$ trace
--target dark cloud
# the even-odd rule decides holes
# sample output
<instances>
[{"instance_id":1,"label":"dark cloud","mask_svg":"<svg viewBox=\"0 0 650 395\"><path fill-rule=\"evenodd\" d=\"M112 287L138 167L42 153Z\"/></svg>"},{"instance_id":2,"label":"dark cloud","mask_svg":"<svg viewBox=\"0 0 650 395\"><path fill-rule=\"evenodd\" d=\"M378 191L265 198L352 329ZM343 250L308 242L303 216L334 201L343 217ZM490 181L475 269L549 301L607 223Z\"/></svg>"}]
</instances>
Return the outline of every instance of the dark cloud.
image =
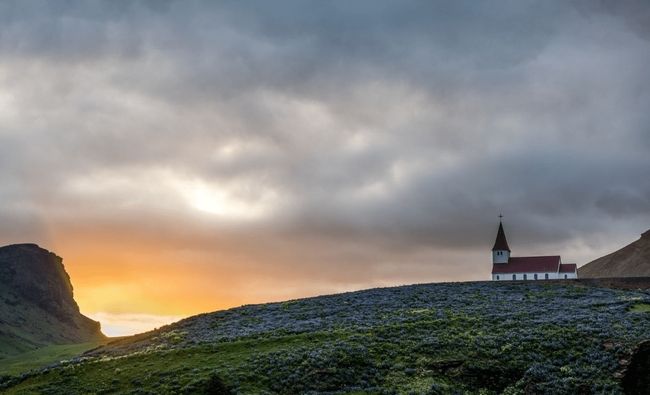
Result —
<instances>
[{"instance_id":1,"label":"dark cloud","mask_svg":"<svg viewBox=\"0 0 650 395\"><path fill-rule=\"evenodd\" d=\"M419 267L437 262L462 279L466 266L456 270L446 264L472 261L491 244L498 212L502 212L521 249L549 248L582 263L647 229L650 217L650 129L650 81L647 77L650 49L645 21L650 8L645 2L518 1L476 2L365 1L201 2L19 1L0 4L0 164L3 230L6 239L47 238L37 224L128 228L183 248L210 251L254 238L256 247L247 247L255 259L276 253L275 262L300 266L294 256L314 258L304 266L330 264L334 269L359 261L384 274L391 263ZM610 245L598 240L616 233Z\"/></svg>"}]
</instances>

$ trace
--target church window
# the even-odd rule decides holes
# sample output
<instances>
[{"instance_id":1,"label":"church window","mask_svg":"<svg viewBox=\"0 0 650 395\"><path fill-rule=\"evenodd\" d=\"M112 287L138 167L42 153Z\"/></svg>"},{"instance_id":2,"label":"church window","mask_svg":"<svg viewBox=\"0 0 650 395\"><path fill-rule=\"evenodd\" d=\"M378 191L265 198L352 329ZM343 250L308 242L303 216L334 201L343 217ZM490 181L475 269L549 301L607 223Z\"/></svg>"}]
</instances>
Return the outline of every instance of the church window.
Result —
<instances>
[{"instance_id":1,"label":"church window","mask_svg":"<svg viewBox=\"0 0 650 395\"><path fill-rule=\"evenodd\" d=\"M538 275L536 274L534 274L534 279L537 280L538 279Z\"/></svg>"},{"instance_id":2,"label":"church window","mask_svg":"<svg viewBox=\"0 0 650 395\"><path fill-rule=\"evenodd\" d=\"M547 272L545 275L545 279L549 280L547 279L549 279L549 275Z\"/></svg>"},{"instance_id":3,"label":"church window","mask_svg":"<svg viewBox=\"0 0 650 395\"><path fill-rule=\"evenodd\" d=\"M564 276L564 279L567 279L568 278L566 273Z\"/></svg>"},{"instance_id":4,"label":"church window","mask_svg":"<svg viewBox=\"0 0 650 395\"><path fill-rule=\"evenodd\" d=\"M516 274L513 274L512 277L513 280L516 280Z\"/></svg>"},{"instance_id":5,"label":"church window","mask_svg":"<svg viewBox=\"0 0 650 395\"><path fill-rule=\"evenodd\" d=\"M524 280L527 280L527 274L524 274L523 277Z\"/></svg>"},{"instance_id":6,"label":"church window","mask_svg":"<svg viewBox=\"0 0 650 395\"><path fill-rule=\"evenodd\" d=\"M497 275L496 278L498 281L500 279L499 275Z\"/></svg>"}]
</instances>

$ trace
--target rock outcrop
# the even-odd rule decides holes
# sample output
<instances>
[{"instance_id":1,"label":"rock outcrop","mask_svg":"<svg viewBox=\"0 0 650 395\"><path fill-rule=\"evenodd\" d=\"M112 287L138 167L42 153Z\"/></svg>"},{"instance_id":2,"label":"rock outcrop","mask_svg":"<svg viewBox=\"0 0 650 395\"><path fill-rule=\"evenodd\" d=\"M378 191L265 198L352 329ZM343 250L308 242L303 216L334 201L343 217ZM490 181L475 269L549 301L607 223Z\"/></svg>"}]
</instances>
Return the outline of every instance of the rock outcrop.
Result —
<instances>
[{"instance_id":1,"label":"rock outcrop","mask_svg":"<svg viewBox=\"0 0 650 395\"><path fill-rule=\"evenodd\" d=\"M625 277L650 277L650 229L642 234L640 239L612 253L597 259L579 268L578 273L579 278L602 278Z\"/></svg>"},{"instance_id":2,"label":"rock outcrop","mask_svg":"<svg viewBox=\"0 0 650 395\"><path fill-rule=\"evenodd\" d=\"M0 356L23 352L46 345L78 343L97 340L104 337L100 330L100 324L81 314L78 306L73 297L73 288L60 257L34 244L17 244L0 248Z\"/></svg>"},{"instance_id":3,"label":"rock outcrop","mask_svg":"<svg viewBox=\"0 0 650 395\"><path fill-rule=\"evenodd\" d=\"M650 393L650 364L650 339L639 344L634 352L630 363L624 375L622 382L624 393L630 395L644 395Z\"/></svg>"}]
</instances>

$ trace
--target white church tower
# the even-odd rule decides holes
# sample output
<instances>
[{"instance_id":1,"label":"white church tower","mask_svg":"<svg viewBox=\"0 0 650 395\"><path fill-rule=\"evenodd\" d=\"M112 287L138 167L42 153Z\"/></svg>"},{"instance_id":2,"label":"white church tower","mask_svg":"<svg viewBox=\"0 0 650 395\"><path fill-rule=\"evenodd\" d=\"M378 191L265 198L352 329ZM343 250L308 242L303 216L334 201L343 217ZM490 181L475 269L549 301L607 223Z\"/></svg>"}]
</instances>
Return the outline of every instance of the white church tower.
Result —
<instances>
[{"instance_id":1,"label":"white church tower","mask_svg":"<svg viewBox=\"0 0 650 395\"><path fill-rule=\"evenodd\" d=\"M509 261L511 252L508 245L502 223L500 220L497 236L492 250L493 264L507 264Z\"/></svg>"}]
</instances>

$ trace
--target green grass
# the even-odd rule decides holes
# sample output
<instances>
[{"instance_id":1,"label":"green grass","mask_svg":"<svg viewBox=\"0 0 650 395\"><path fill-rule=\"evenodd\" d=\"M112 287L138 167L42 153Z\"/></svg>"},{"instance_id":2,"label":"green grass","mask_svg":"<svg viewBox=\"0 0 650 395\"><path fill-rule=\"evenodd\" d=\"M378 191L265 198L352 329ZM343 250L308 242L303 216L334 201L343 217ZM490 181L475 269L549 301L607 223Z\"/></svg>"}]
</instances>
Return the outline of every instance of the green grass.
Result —
<instances>
[{"instance_id":1,"label":"green grass","mask_svg":"<svg viewBox=\"0 0 650 395\"><path fill-rule=\"evenodd\" d=\"M629 311L635 313L643 313L650 312L650 304L644 303L639 303L632 306Z\"/></svg>"},{"instance_id":2,"label":"green grass","mask_svg":"<svg viewBox=\"0 0 650 395\"><path fill-rule=\"evenodd\" d=\"M241 368L253 354L285 350L307 345L313 346L338 334L311 333L285 336L274 338L237 341L215 345L202 346L168 351L158 351L150 353L138 353L125 357L103 359L97 362L74 366L53 371L37 376L33 379L6 390L6 394L18 394L39 393L66 387L67 394L100 393L126 393L134 388L153 388L158 392L163 394L180 393L197 393L197 389L215 372L221 375L229 376L231 370ZM251 375L241 388L247 393L256 393L260 391L256 382L257 378Z\"/></svg>"},{"instance_id":3,"label":"green grass","mask_svg":"<svg viewBox=\"0 0 650 395\"><path fill-rule=\"evenodd\" d=\"M94 342L65 345L55 345L47 346L31 351L5 358L0 359L0 375L17 375L30 370L42 367L64 360L69 359L100 345L100 343Z\"/></svg>"}]
</instances>

